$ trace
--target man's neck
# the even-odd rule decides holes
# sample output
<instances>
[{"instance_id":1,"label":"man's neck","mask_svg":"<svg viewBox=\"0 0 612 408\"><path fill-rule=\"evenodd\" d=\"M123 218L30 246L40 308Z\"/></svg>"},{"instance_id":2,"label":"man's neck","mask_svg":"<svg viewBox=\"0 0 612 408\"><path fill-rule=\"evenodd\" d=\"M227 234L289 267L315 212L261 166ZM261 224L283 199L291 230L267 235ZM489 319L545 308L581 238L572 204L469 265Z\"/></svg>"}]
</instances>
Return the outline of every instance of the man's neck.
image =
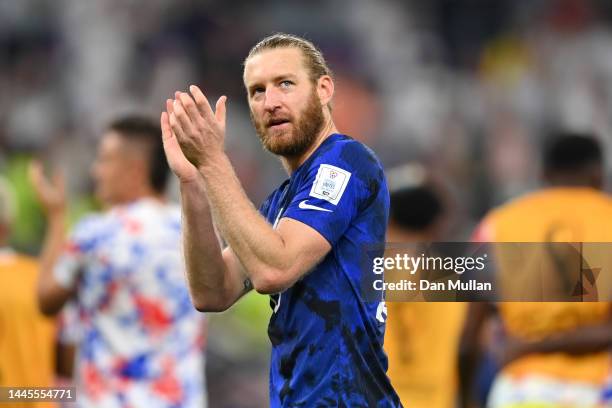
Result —
<instances>
[{"instance_id":1,"label":"man's neck","mask_svg":"<svg viewBox=\"0 0 612 408\"><path fill-rule=\"evenodd\" d=\"M331 135L338 132L330 116L325 125L319 133L315 141L307 150L307 151L298 156L294 157L281 157L281 161L285 169L290 175L313 154L322 143Z\"/></svg>"}]
</instances>

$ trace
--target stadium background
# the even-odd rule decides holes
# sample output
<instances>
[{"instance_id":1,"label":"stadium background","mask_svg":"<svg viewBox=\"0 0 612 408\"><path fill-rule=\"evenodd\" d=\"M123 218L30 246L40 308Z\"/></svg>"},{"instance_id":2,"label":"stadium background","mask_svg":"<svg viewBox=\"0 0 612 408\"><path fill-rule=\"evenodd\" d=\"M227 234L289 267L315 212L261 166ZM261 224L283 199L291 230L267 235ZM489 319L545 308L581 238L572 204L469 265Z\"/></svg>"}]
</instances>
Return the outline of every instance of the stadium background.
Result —
<instances>
[{"instance_id":1,"label":"stadium background","mask_svg":"<svg viewBox=\"0 0 612 408\"><path fill-rule=\"evenodd\" d=\"M223 93L229 96L227 148L245 188L257 205L285 176L279 162L263 151L251 126L242 83L242 62L252 44L265 35L279 30L311 38L322 49L336 75L337 85L334 113L338 129L371 145L388 168L413 160L423 162L448 188L453 210L449 239L466 240L478 219L493 206L538 186L539 146L547 132L558 127L595 131L608 151L612 143L612 3L604 0L537 0L518 2L510 0L348 1L252 1L73 0L0 0L0 173L11 181L18 196L18 212L13 242L16 248L35 255L40 247L44 225L26 176L26 165L32 156L43 157L49 166L59 166L68 174L72 220L96 206L88 173L103 126L119 113L138 112L158 116L167 97L195 82L214 99ZM257 407L266 405L268 346L265 329L269 312L266 297L251 295L231 311L212 318L208 348L208 382L212 406Z\"/></svg>"}]
</instances>

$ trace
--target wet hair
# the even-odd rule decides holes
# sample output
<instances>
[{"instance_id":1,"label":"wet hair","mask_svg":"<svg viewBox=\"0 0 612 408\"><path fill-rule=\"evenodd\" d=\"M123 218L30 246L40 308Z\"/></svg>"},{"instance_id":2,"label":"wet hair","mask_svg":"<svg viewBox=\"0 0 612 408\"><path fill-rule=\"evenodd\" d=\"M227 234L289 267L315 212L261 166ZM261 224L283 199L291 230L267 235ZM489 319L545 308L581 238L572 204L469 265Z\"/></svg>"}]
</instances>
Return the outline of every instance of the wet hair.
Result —
<instances>
[{"instance_id":1,"label":"wet hair","mask_svg":"<svg viewBox=\"0 0 612 408\"><path fill-rule=\"evenodd\" d=\"M108 126L108 130L116 132L123 139L130 142L134 142L142 144L147 151L149 174L149 180L152 188L159 193L164 193L167 185L170 173L169 167L164 152L160 125L148 117L135 115L131 115L122 117L114 121Z\"/></svg>"},{"instance_id":2,"label":"wet hair","mask_svg":"<svg viewBox=\"0 0 612 408\"><path fill-rule=\"evenodd\" d=\"M586 133L562 132L557 132L550 136L545 143L543 151L543 170L548 173L563 172L570 172L583 170L593 165L603 166L603 155L601 146L594 136Z\"/></svg>"},{"instance_id":3,"label":"wet hair","mask_svg":"<svg viewBox=\"0 0 612 408\"><path fill-rule=\"evenodd\" d=\"M244 62L244 64L252 57L265 50L284 48L289 48L293 47L301 50L304 57L305 65L309 71L309 76L312 82L316 82L321 77L325 75L333 76L332 72L326 62L321 51L311 42L301 37L284 33L276 33L261 40L250 50L248 55Z\"/></svg>"}]
</instances>

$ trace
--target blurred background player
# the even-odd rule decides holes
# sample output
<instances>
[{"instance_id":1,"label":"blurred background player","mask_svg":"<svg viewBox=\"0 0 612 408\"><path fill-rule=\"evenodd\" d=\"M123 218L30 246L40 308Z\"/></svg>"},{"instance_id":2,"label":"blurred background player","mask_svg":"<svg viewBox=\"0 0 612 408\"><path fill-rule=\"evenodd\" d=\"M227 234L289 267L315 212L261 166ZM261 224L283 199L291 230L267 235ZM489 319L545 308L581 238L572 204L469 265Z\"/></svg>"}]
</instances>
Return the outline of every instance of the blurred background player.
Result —
<instances>
[{"instance_id":1,"label":"blurred background player","mask_svg":"<svg viewBox=\"0 0 612 408\"><path fill-rule=\"evenodd\" d=\"M398 302L388 301L387 305L388 313L385 347L389 360L389 376L403 404L408 407L419 408L451 408L455 406L457 391L457 373L455 362L457 355L460 334L467 308L464 303L433 302ZM390 220L387 232L387 241L391 243L423 243L445 240L447 230L448 214L447 205L440 191L441 186L435 184L425 168L418 164L410 164L390 170L388 176L390 191Z\"/></svg>"},{"instance_id":2,"label":"blurred background player","mask_svg":"<svg viewBox=\"0 0 612 408\"><path fill-rule=\"evenodd\" d=\"M10 185L4 180L0 178L0 387L50 387L54 385L55 369L55 321L41 314L37 307L36 292L36 282L38 274L38 263L34 259L17 253L8 246L14 207ZM54 407L54 404L48 402L9 403L11 407Z\"/></svg>"},{"instance_id":3,"label":"blurred background player","mask_svg":"<svg viewBox=\"0 0 612 408\"><path fill-rule=\"evenodd\" d=\"M612 404L606 390L606 384L611 372L612 320L611 305L605 302L579 303L569 302L559 303L501 302L497 306L505 331L505 344L500 352L502 369L495 381L488 403L490 407L596 407ZM601 148L595 138L587 134L560 133L552 136L543 151L543 180L546 186L540 190L526 195L498 208L487 215L475 233L475 240L485 242L612 242L612 200L603 191L603 156ZM474 365L478 358L477 341L482 324L494 309L492 305L481 303L470 304L469 316L462 340L462 377L466 390L469 385ZM468 404L467 393L464 393L464 403Z\"/></svg>"},{"instance_id":4,"label":"blurred background player","mask_svg":"<svg viewBox=\"0 0 612 408\"><path fill-rule=\"evenodd\" d=\"M201 407L205 405L203 350L203 316L192 307L184 279L184 271L180 249L180 212L177 206L168 204L163 197L169 172L164 156L159 126L143 117L124 117L111 124L102 138L92 170L98 198L109 207L104 213L87 216L75 226L67 240L65 236L66 200L62 178L57 175L53 181L45 179L40 164L34 164L31 169L32 182L48 218L48 227L41 258L41 272L38 284L38 298L42 311L47 314L57 313L73 295L77 303L80 343L75 365L78 397L77 404L83 407Z\"/></svg>"}]
</instances>

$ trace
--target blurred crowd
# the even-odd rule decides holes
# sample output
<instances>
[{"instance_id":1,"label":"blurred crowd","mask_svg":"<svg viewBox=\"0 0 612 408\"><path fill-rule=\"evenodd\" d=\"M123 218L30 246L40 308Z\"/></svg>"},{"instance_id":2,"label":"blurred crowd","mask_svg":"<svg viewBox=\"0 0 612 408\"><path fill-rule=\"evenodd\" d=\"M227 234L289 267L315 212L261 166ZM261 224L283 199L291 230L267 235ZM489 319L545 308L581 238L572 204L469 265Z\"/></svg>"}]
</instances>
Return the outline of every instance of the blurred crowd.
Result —
<instances>
[{"instance_id":1,"label":"blurred crowd","mask_svg":"<svg viewBox=\"0 0 612 408\"><path fill-rule=\"evenodd\" d=\"M14 185L18 208L14 244L19 249L35 254L41 244L43 223L25 176L25 163L33 156L42 157L49 166L60 166L67 175L73 218L96 205L92 200L92 183L88 174L103 127L117 115L136 112L157 118L167 97L198 83L212 100L223 94L228 96L228 127L226 147L244 187L257 206L285 176L280 163L263 150L251 124L242 81L242 63L250 47L266 34L282 30L307 37L320 47L335 73L337 85L333 116L339 129L371 146L388 168L410 161L419 161L447 187L452 210L451 240L467 240L476 223L490 208L538 186L539 150L548 132L560 128L595 133L608 153L612 145L612 4L604 0L535 0L527 2L508 0L414 0L252 1L71 0L0 1L0 172ZM226 374L252 390L249 401L259 407L266 397L267 346L264 329L268 315L266 298L248 300L211 328L208 388L211 401L235 386ZM612 160L607 160L607 172L612 174ZM249 402L228 402L228 407ZM244 364L227 368L239 360Z\"/></svg>"},{"instance_id":2,"label":"blurred crowd","mask_svg":"<svg viewBox=\"0 0 612 408\"><path fill-rule=\"evenodd\" d=\"M563 0L542 0L526 2L465 0L407 1L260 2L256 5L245 1L226 3L207 1L98 1L92 2L28 0L0 4L0 129L0 138L4 159L18 152L42 152L56 156L73 176L71 182L74 194L88 193L87 166L103 125L120 112L135 111L158 116L165 98L193 83L200 84L212 99L223 93L229 96L228 147L251 197L259 203L267 193L264 186L283 177L281 168L263 152L250 124L241 77L243 58L255 40L273 31L290 31L310 38L321 47L337 75L338 89L334 114L340 129L370 144L388 166L416 158L427 162L448 177L455 189L459 206L466 217L478 217L490 206L533 186L538 166L535 151L547 129L560 126L595 131L609 144L612 79L612 37L608 24L612 9L605 1Z\"/></svg>"}]
</instances>

